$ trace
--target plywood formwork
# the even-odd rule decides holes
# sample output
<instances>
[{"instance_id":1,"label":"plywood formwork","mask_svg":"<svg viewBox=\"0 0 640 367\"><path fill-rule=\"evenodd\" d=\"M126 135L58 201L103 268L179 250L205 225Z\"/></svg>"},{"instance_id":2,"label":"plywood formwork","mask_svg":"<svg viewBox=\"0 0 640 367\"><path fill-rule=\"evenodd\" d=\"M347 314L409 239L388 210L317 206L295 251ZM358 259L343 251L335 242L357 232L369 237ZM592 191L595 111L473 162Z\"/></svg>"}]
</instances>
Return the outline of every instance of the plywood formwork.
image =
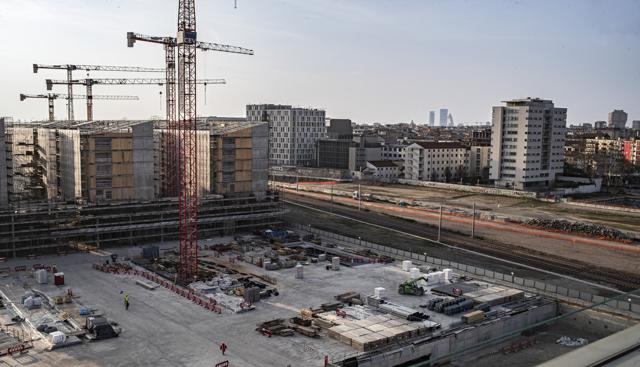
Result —
<instances>
[{"instance_id":1,"label":"plywood formwork","mask_svg":"<svg viewBox=\"0 0 640 367\"><path fill-rule=\"evenodd\" d=\"M215 136L215 142L212 146L214 161L212 166L215 171L212 175L215 183L215 193L226 195L236 195L249 193L257 197L263 197L267 188L267 169L266 164L267 124L254 124Z\"/></svg>"},{"instance_id":2,"label":"plywood formwork","mask_svg":"<svg viewBox=\"0 0 640 367\"><path fill-rule=\"evenodd\" d=\"M155 163L153 150L154 146L153 127L152 123L142 123L133 126L128 132L100 132L83 135L82 166L82 171L85 176L83 180L83 195L89 202L118 201L151 200L157 197L154 183Z\"/></svg>"}]
</instances>

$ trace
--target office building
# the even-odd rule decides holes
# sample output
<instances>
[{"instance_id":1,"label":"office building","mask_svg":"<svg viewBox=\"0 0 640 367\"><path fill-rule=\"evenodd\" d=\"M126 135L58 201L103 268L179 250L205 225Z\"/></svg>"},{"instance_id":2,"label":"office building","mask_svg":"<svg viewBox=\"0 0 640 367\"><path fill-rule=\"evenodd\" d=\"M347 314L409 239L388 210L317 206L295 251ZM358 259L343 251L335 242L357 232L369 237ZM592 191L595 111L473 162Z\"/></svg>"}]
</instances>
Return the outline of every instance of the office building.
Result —
<instances>
[{"instance_id":1,"label":"office building","mask_svg":"<svg viewBox=\"0 0 640 367\"><path fill-rule=\"evenodd\" d=\"M603 129L607 128L607 122L605 121L596 121L594 124L594 128L597 129Z\"/></svg>"},{"instance_id":2,"label":"office building","mask_svg":"<svg viewBox=\"0 0 640 367\"><path fill-rule=\"evenodd\" d=\"M640 120L633 120L632 123L632 130L635 131L640 131Z\"/></svg>"},{"instance_id":3,"label":"office building","mask_svg":"<svg viewBox=\"0 0 640 367\"><path fill-rule=\"evenodd\" d=\"M562 174L564 166L564 137L566 126L566 108L556 108L552 101L535 98L508 100L506 106L493 106L490 179L495 181L496 186L524 190L532 190L548 188L554 183L556 175Z\"/></svg>"},{"instance_id":4,"label":"office building","mask_svg":"<svg viewBox=\"0 0 640 367\"><path fill-rule=\"evenodd\" d=\"M327 128L327 138L332 139L352 140L353 134L352 121L349 119L329 119L329 125Z\"/></svg>"},{"instance_id":5,"label":"office building","mask_svg":"<svg viewBox=\"0 0 640 367\"><path fill-rule=\"evenodd\" d=\"M355 144L352 140L340 139L321 139L316 142L316 167L326 168L347 169L349 168L349 161L350 147Z\"/></svg>"},{"instance_id":6,"label":"office building","mask_svg":"<svg viewBox=\"0 0 640 367\"><path fill-rule=\"evenodd\" d=\"M364 134L359 136L354 136L354 144L351 145L349 149L349 171L353 172L360 171L366 168L366 161L377 161L382 160L382 146L377 135L369 134Z\"/></svg>"},{"instance_id":7,"label":"office building","mask_svg":"<svg viewBox=\"0 0 640 367\"><path fill-rule=\"evenodd\" d=\"M608 127L618 129L623 129L625 128L628 116L627 113L622 110L614 110L608 114Z\"/></svg>"},{"instance_id":8,"label":"office building","mask_svg":"<svg viewBox=\"0 0 640 367\"><path fill-rule=\"evenodd\" d=\"M435 111L430 111L429 114L429 126L434 127L435 125Z\"/></svg>"},{"instance_id":9,"label":"office building","mask_svg":"<svg viewBox=\"0 0 640 367\"><path fill-rule=\"evenodd\" d=\"M439 114L439 126L442 127L446 127L447 125L448 115L449 117L448 109L440 109Z\"/></svg>"},{"instance_id":10,"label":"office building","mask_svg":"<svg viewBox=\"0 0 640 367\"><path fill-rule=\"evenodd\" d=\"M263 105L246 105L247 120L251 122L267 122L269 127L269 159L270 165L287 166L312 166L315 148L318 140L326 137L325 111L317 109L297 108L287 105L261 104Z\"/></svg>"}]
</instances>

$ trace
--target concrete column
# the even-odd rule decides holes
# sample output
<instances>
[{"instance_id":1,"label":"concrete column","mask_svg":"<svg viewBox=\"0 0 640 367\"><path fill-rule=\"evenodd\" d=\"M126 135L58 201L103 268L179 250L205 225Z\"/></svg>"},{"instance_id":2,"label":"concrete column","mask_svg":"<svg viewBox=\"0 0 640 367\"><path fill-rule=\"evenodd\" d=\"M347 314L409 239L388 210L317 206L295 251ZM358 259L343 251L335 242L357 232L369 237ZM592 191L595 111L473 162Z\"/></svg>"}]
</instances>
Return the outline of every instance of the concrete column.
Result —
<instances>
[{"instance_id":1,"label":"concrete column","mask_svg":"<svg viewBox=\"0 0 640 367\"><path fill-rule=\"evenodd\" d=\"M16 255L16 251L15 236L15 225L14 223L15 221L13 213L11 216L11 224L12 242L12 250L13 256L15 259Z\"/></svg>"},{"instance_id":2,"label":"concrete column","mask_svg":"<svg viewBox=\"0 0 640 367\"><path fill-rule=\"evenodd\" d=\"M439 216L438 233L437 240L439 243L441 239L441 235L442 219L442 205L440 205L439 212Z\"/></svg>"},{"instance_id":3,"label":"concrete column","mask_svg":"<svg viewBox=\"0 0 640 367\"><path fill-rule=\"evenodd\" d=\"M96 245L99 250L100 248L100 244L99 227L99 219L100 218L96 217L95 230L96 228Z\"/></svg>"},{"instance_id":4,"label":"concrete column","mask_svg":"<svg viewBox=\"0 0 640 367\"><path fill-rule=\"evenodd\" d=\"M160 227L161 225L160 232L160 242L162 246L164 243L164 230L163 213L161 213L160 216Z\"/></svg>"},{"instance_id":5,"label":"concrete column","mask_svg":"<svg viewBox=\"0 0 640 367\"><path fill-rule=\"evenodd\" d=\"M475 234L475 226L476 208L475 203L473 203L472 223L471 233L471 237L473 238Z\"/></svg>"}]
</instances>

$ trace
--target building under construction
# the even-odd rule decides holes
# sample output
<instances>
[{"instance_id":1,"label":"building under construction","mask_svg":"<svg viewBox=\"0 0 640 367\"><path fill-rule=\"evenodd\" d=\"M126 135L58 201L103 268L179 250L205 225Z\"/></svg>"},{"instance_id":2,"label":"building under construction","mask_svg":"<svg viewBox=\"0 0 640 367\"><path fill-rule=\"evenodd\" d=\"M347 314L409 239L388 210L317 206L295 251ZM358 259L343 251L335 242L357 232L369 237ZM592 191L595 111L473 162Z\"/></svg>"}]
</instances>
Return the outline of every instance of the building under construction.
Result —
<instances>
[{"instance_id":1,"label":"building under construction","mask_svg":"<svg viewBox=\"0 0 640 367\"><path fill-rule=\"evenodd\" d=\"M178 201L166 192L169 176L167 157L163 149L169 136L164 121L34 122L30 123L15 123L0 119L0 208L0 257L31 253L36 249L49 248L64 251L69 244L87 244L91 246L133 244L143 241L159 241L178 238ZM267 123L251 123L238 119L210 119L198 120L198 184L200 200L199 231L204 236L220 233L231 233L240 228L246 229L274 224L281 209L278 193L268 191L267 183Z\"/></svg>"}]
</instances>

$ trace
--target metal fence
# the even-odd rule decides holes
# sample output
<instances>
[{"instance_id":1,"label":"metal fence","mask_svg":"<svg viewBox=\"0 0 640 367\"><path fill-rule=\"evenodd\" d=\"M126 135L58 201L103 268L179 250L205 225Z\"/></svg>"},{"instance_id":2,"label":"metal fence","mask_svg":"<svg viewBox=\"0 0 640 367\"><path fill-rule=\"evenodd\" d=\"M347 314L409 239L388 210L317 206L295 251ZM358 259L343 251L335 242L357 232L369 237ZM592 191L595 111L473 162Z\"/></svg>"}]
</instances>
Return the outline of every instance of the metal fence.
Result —
<instances>
[{"instance_id":1,"label":"metal fence","mask_svg":"<svg viewBox=\"0 0 640 367\"><path fill-rule=\"evenodd\" d=\"M492 279L526 291L569 301L575 303L586 305L605 301L605 297L578 290L568 288L535 280L518 277L511 274L502 273L470 265L420 254L374 243L359 238L349 237L303 225L295 224L293 227L334 241L363 247L399 260L413 260L445 268L449 268L473 275ZM606 303L608 307L616 311L631 312L640 314L640 304L631 302L629 298L628 300L612 300Z\"/></svg>"}]
</instances>

